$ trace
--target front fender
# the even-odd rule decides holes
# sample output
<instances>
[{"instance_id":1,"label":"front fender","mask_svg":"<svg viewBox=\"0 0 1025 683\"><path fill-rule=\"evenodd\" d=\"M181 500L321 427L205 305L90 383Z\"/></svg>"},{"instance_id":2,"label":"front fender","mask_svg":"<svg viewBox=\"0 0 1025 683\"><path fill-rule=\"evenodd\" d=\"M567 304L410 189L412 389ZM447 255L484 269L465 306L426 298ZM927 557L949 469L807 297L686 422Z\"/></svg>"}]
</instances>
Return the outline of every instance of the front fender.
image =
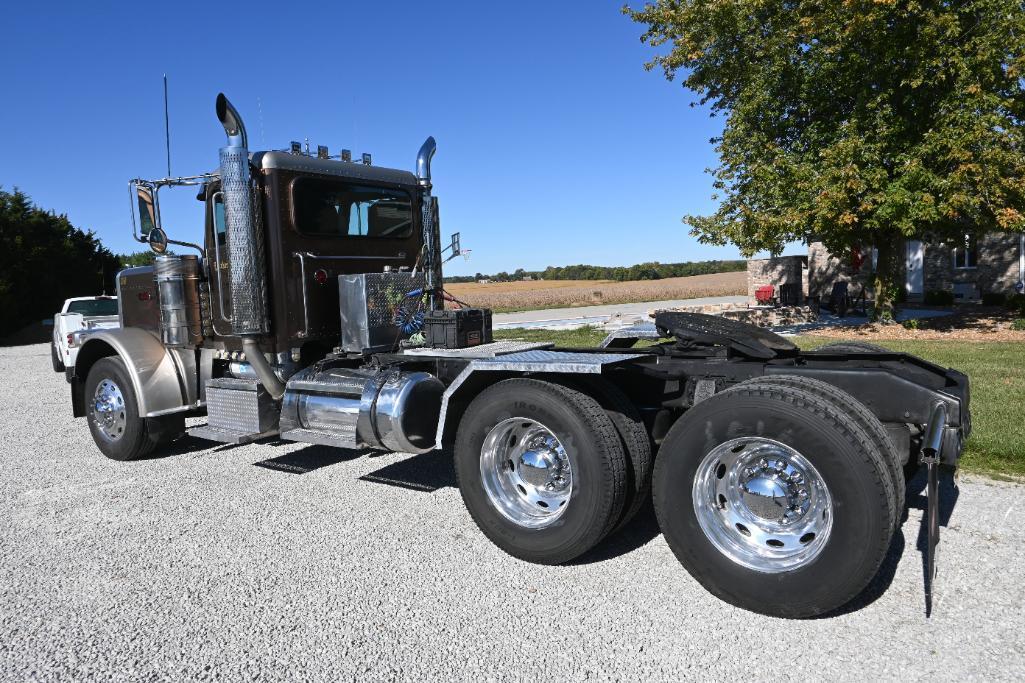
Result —
<instances>
[{"instance_id":1,"label":"front fender","mask_svg":"<svg viewBox=\"0 0 1025 683\"><path fill-rule=\"evenodd\" d=\"M139 328L128 327L91 332L79 349L75 365L75 376L72 390L84 391L85 380L93 364L101 358L113 355L119 356L125 364L136 394L140 416L150 417L188 407L184 390L185 384L170 353L152 333ZM77 417L79 402L75 400Z\"/></svg>"}]
</instances>

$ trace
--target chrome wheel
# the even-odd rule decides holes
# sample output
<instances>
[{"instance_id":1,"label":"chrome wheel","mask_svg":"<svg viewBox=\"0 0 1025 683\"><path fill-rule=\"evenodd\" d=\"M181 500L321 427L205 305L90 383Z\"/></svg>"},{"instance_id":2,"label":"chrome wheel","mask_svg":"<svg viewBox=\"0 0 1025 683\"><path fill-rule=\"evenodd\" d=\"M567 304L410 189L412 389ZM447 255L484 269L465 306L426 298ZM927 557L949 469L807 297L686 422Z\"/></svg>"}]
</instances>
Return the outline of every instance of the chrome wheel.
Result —
<instances>
[{"instance_id":1,"label":"chrome wheel","mask_svg":"<svg viewBox=\"0 0 1025 683\"><path fill-rule=\"evenodd\" d=\"M707 454L698 467L692 490L692 499L697 519L705 535L717 549L738 564L760 572L775 573L796 569L813 561L825 545L832 527L833 509L832 499L823 479L811 463L793 448L774 440L757 437L744 437L724 442Z\"/></svg>"},{"instance_id":2,"label":"chrome wheel","mask_svg":"<svg viewBox=\"0 0 1025 683\"><path fill-rule=\"evenodd\" d=\"M516 417L504 420L490 430L481 447L480 470L484 489L491 504L505 517L519 526L535 529L549 526L564 513L572 494L572 473L570 456L552 431L537 421L527 418Z\"/></svg>"},{"instance_id":3,"label":"chrome wheel","mask_svg":"<svg viewBox=\"0 0 1025 683\"><path fill-rule=\"evenodd\" d=\"M124 433L127 420L124 400L121 390L112 380L105 378L96 387L91 405L92 411L92 416L100 434L109 441L117 441Z\"/></svg>"}]
</instances>

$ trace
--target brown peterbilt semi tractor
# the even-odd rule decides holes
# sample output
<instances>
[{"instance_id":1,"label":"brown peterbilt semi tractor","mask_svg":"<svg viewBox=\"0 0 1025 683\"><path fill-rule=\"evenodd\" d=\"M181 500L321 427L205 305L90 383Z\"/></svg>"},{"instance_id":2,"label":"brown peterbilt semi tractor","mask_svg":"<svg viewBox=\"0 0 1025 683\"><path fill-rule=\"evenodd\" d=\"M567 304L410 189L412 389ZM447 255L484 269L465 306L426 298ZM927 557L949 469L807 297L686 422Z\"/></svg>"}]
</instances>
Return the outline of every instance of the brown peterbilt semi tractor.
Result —
<instances>
[{"instance_id":1,"label":"brown peterbilt semi tractor","mask_svg":"<svg viewBox=\"0 0 1025 683\"><path fill-rule=\"evenodd\" d=\"M109 458L132 461L186 433L185 417L206 417L189 435L235 445L270 438L335 446L417 453L439 448L453 457L461 494L472 519L496 545L520 560L553 565L578 557L624 526L650 497L666 540L685 568L714 595L750 610L786 617L813 616L841 607L872 580L904 515L906 478L924 462L928 471L930 577L934 576L937 467L956 465L970 427L968 378L915 357L861 344L841 343L809 352L766 330L709 316L664 312L653 323L616 331L598 349L557 348L549 344L491 340L489 312L445 309L438 210L431 183L432 137L420 149L414 173L328 155L327 149L250 152L242 119L222 94L215 109L227 136L216 172L193 177L132 181L133 226L138 206L138 238L158 253L155 266L123 270L118 276L121 328L93 332L84 338L70 379L74 415L86 417L97 447ZM197 189L205 227L202 245L169 240L160 220L159 192L175 185ZM168 243L196 249L197 254L167 254Z\"/></svg>"}]
</instances>

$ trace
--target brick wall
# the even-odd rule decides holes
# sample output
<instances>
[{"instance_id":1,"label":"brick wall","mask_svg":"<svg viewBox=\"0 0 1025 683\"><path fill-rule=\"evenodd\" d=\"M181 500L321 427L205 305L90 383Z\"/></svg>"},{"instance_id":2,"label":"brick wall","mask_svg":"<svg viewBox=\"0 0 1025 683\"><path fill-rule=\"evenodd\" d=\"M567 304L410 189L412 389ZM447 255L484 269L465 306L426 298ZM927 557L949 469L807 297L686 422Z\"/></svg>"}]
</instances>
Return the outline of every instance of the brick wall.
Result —
<instances>
[{"instance_id":1,"label":"brick wall","mask_svg":"<svg viewBox=\"0 0 1025 683\"><path fill-rule=\"evenodd\" d=\"M810 296L819 296L823 301L828 300L835 282L849 282L852 286L848 289L852 295L860 292L867 283L872 270L871 249L864 249L862 253L863 259L860 269L855 273L850 252L842 258L832 255L820 241L811 241L809 245L808 266L808 292Z\"/></svg>"},{"instance_id":2,"label":"brick wall","mask_svg":"<svg viewBox=\"0 0 1025 683\"><path fill-rule=\"evenodd\" d=\"M808 293L807 280L804 273L807 266L808 257L800 255L767 258L763 259L749 259L747 263L747 281L748 297L751 302L755 302L755 291L759 286L772 285L777 287L782 284L801 283L803 296L807 297Z\"/></svg>"},{"instance_id":3,"label":"brick wall","mask_svg":"<svg viewBox=\"0 0 1025 683\"><path fill-rule=\"evenodd\" d=\"M926 291L941 290L952 290L955 284L976 284L980 294L992 291L1012 293L1019 278L1019 235L1015 233L988 233L977 241L977 264L976 268L960 269L954 268L952 244L928 244L925 249L924 264L924 285Z\"/></svg>"}]
</instances>

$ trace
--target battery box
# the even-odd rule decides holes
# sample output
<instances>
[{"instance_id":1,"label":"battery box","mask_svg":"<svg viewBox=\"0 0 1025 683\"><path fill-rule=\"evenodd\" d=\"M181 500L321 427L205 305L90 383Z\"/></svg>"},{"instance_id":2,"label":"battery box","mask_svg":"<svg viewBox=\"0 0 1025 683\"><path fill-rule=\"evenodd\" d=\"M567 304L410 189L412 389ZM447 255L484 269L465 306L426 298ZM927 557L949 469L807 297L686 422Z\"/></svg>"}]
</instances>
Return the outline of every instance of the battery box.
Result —
<instances>
[{"instance_id":1,"label":"battery box","mask_svg":"<svg viewBox=\"0 0 1025 683\"><path fill-rule=\"evenodd\" d=\"M435 348L455 349L471 347L492 342L492 313L491 309L464 308L458 309L433 311L424 319L424 334L426 345Z\"/></svg>"}]
</instances>

